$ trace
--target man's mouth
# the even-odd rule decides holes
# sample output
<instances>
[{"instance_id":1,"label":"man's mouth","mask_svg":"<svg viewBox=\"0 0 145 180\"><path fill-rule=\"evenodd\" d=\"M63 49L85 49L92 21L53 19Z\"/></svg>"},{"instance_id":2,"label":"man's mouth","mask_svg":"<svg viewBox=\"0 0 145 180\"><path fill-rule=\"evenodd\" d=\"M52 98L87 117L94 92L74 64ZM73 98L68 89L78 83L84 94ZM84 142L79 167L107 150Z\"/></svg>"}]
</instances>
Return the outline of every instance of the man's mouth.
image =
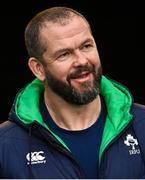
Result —
<instances>
[{"instance_id":1,"label":"man's mouth","mask_svg":"<svg viewBox=\"0 0 145 180\"><path fill-rule=\"evenodd\" d=\"M91 75L92 77L95 72L95 70L94 66L84 65L86 66L80 67L78 68L67 77L67 80L70 84L70 81L84 82L90 79L91 77L92 79Z\"/></svg>"},{"instance_id":2,"label":"man's mouth","mask_svg":"<svg viewBox=\"0 0 145 180\"><path fill-rule=\"evenodd\" d=\"M89 72L84 72L80 73L79 75L77 75L70 79L72 79L72 80L82 83L80 82L84 82L90 79L91 73Z\"/></svg>"}]
</instances>

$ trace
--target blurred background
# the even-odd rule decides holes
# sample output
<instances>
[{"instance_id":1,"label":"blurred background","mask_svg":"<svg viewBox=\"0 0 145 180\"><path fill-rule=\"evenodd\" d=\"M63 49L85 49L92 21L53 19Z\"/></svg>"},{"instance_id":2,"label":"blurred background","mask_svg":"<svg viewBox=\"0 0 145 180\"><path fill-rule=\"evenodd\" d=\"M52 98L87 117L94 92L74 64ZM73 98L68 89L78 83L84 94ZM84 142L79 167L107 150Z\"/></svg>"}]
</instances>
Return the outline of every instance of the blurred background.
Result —
<instances>
[{"instance_id":1,"label":"blurred background","mask_svg":"<svg viewBox=\"0 0 145 180\"><path fill-rule=\"evenodd\" d=\"M92 27L93 32L98 48L103 68L103 73L113 79L127 86L134 98L134 101L138 103L145 104L145 53L144 32L143 28L145 20L142 3L131 1L109 1L103 2L87 0L26 0L17 2L16 1L4 2L0 7L0 25L1 23L0 32L1 37L0 40L1 47L0 66L0 75L1 79L0 92L0 122L4 122L7 118L16 94L27 83L31 81L34 77L27 66L28 58L24 42L24 30L29 20L38 12L46 8L54 6L66 6L74 8L82 13L89 21Z\"/></svg>"}]
</instances>

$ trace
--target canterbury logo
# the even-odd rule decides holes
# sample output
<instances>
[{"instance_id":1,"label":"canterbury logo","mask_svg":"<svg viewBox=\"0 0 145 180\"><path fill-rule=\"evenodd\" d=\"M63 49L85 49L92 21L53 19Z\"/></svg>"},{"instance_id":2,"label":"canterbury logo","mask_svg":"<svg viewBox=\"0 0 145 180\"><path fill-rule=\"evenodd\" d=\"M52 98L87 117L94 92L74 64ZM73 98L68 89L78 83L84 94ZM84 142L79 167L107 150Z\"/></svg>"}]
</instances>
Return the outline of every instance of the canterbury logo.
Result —
<instances>
[{"instance_id":1,"label":"canterbury logo","mask_svg":"<svg viewBox=\"0 0 145 180\"><path fill-rule=\"evenodd\" d=\"M32 152L27 154L26 156L27 162L28 160L27 164L31 164L29 163L34 164L46 163L45 156L43 154L45 153L42 151L38 151L40 152Z\"/></svg>"}]
</instances>

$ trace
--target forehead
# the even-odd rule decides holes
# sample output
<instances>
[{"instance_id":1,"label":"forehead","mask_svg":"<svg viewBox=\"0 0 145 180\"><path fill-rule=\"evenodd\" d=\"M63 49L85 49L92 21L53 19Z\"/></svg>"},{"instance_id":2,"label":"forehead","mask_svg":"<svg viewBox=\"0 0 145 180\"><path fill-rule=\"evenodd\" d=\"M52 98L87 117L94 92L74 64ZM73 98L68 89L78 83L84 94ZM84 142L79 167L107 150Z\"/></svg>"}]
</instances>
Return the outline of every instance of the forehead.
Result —
<instances>
[{"instance_id":1,"label":"forehead","mask_svg":"<svg viewBox=\"0 0 145 180\"><path fill-rule=\"evenodd\" d=\"M85 20L80 17L76 16L74 17L68 21L64 25L57 23L50 23L50 22L45 24L45 25L42 29L40 33L41 38L42 42L45 42L49 48L50 45L50 49L55 43L55 46L59 44L59 43L66 42L66 43L71 41L75 41L75 39L82 38L85 36L91 36L91 34L89 26Z\"/></svg>"}]
</instances>

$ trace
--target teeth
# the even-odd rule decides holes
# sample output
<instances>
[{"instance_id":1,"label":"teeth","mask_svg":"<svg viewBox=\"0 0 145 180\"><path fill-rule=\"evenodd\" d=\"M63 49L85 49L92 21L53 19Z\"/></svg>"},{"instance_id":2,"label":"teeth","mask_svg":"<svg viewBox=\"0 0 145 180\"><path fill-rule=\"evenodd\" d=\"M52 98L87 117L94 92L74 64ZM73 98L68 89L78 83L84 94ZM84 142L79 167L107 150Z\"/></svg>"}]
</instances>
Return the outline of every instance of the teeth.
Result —
<instances>
[{"instance_id":1,"label":"teeth","mask_svg":"<svg viewBox=\"0 0 145 180\"><path fill-rule=\"evenodd\" d=\"M91 73L89 72L82 72L82 73L76 76L72 77L72 79L83 78L89 75Z\"/></svg>"},{"instance_id":2,"label":"teeth","mask_svg":"<svg viewBox=\"0 0 145 180\"><path fill-rule=\"evenodd\" d=\"M83 78L87 76L88 74L89 73L84 73L82 74L75 78Z\"/></svg>"}]
</instances>

